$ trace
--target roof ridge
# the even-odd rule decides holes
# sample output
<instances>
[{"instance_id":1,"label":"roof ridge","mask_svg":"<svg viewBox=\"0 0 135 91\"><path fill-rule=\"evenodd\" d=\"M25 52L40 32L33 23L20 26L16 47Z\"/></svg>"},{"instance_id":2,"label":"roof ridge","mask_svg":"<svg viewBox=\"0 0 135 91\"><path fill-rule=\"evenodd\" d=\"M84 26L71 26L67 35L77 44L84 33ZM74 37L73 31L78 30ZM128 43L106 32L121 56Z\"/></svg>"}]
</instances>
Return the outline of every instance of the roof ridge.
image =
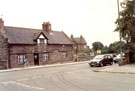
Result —
<instances>
[{"instance_id":1,"label":"roof ridge","mask_svg":"<svg viewBox=\"0 0 135 91\"><path fill-rule=\"evenodd\" d=\"M60 31L52 30L49 32L62 32Z\"/></svg>"},{"instance_id":2,"label":"roof ridge","mask_svg":"<svg viewBox=\"0 0 135 91\"><path fill-rule=\"evenodd\" d=\"M37 30L41 30L43 29L39 29L29 28L21 27L9 26L5 26L3 27L11 28L15 28L26 29Z\"/></svg>"}]
</instances>

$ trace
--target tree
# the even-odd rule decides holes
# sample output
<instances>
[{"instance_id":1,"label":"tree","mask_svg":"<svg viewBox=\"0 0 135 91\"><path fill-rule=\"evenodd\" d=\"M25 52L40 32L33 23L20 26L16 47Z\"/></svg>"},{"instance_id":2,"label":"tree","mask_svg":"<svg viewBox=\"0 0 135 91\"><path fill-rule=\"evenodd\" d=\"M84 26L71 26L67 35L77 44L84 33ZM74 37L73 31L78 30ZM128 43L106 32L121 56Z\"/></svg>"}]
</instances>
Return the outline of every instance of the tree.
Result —
<instances>
[{"instance_id":1,"label":"tree","mask_svg":"<svg viewBox=\"0 0 135 91\"><path fill-rule=\"evenodd\" d=\"M109 48L106 46L104 46L101 51L102 51L102 54L108 54L109 53L108 50Z\"/></svg>"},{"instance_id":2,"label":"tree","mask_svg":"<svg viewBox=\"0 0 135 91\"><path fill-rule=\"evenodd\" d=\"M135 0L125 0L121 5L123 9L120 13L120 19L117 19L115 23L116 23L117 27L116 27L115 31L119 31L121 35L121 38L126 41L127 45L127 48L131 51L135 51Z\"/></svg>"},{"instance_id":3,"label":"tree","mask_svg":"<svg viewBox=\"0 0 135 91\"><path fill-rule=\"evenodd\" d=\"M113 43L112 42L109 46L108 51L110 53L120 53L122 49L122 52L125 52L126 50L126 43L122 41L118 41Z\"/></svg>"},{"instance_id":4,"label":"tree","mask_svg":"<svg viewBox=\"0 0 135 91\"><path fill-rule=\"evenodd\" d=\"M100 42L95 42L92 44L94 52L95 51L100 50L105 46Z\"/></svg>"}]
</instances>

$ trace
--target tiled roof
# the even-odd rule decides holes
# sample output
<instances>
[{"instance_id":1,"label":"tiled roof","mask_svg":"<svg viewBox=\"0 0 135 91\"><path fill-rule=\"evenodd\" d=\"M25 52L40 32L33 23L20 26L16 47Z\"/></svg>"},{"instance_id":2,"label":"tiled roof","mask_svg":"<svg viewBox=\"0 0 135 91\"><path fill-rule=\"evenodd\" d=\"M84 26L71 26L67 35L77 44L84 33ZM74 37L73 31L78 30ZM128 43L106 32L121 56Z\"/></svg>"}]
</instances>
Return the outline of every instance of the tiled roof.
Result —
<instances>
[{"instance_id":1,"label":"tiled roof","mask_svg":"<svg viewBox=\"0 0 135 91\"><path fill-rule=\"evenodd\" d=\"M80 37L78 38L74 38L74 40L75 40L77 44L86 44L86 40L82 37L82 41L80 43Z\"/></svg>"},{"instance_id":2,"label":"tiled roof","mask_svg":"<svg viewBox=\"0 0 135 91\"><path fill-rule=\"evenodd\" d=\"M6 26L4 27L5 33L8 39L10 44L36 44L36 42L34 40L41 32L45 34L44 35L48 38L48 44L72 44L72 42L67 35L63 32L53 31L47 32L40 29L32 29L28 28L12 27Z\"/></svg>"}]
</instances>

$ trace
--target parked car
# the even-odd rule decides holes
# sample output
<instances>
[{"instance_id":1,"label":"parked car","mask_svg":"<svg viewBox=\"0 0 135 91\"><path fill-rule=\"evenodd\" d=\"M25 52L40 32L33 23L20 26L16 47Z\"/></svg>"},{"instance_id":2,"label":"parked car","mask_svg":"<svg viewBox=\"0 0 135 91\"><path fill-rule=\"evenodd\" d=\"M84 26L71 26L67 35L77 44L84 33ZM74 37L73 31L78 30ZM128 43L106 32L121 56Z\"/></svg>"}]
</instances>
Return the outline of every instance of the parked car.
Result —
<instances>
[{"instance_id":1,"label":"parked car","mask_svg":"<svg viewBox=\"0 0 135 91\"><path fill-rule=\"evenodd\" d=\"M121 54L118 54L117 56L113 58L114 63L118 63L121 59ZM122 60L126 59L125 58L125 55L123 53L122 55Z\"/></svg>"},{"instance_id":2,"label":"parked car","mask_svg":"<svg viewBox=\"0 0 135 91\"><path fill-rule=\"evenodd\" d=\"M90 60L89 64L91 67L96 66L101 66L101 67L108 64L112 65L113 63L113 58L109 55L97 55L94 59Z\"/></svg>"}]
</instances>

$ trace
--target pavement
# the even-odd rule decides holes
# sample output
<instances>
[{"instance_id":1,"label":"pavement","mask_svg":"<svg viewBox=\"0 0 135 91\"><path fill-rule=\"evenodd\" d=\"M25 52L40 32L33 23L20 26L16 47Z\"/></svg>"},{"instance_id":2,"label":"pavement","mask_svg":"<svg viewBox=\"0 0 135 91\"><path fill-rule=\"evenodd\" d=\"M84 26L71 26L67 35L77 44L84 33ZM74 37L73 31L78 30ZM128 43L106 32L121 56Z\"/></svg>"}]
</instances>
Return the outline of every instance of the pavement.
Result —
<instances>
[{"instance_id":1,"label":"pavement","mask_svg":"<svg viewBox=\"0 0 135 91\"><path fill-rule=\"evenodd\" d=\"M130 74L135 74L135 64L129 64L121 66L118 65L118 64L114 64L111 66L105 66L100 69L95 69L92 71L97 72L104 72L113 73L117 73Z\"/></svg>"},{"instance_id":2,"label":"pavement","mask_svg":"<svg viewBox=\"0 0 135 91\"><path fill-rule=\"evenodd\" d=\"M81 62L73 62L65 63L61 63L49 64L45 65L33 66L24 67L20 68L16 68L8 69L0 70L0 74L2 72L10 72L17 71L26 70L35 69L42 68L55 67L60 66L71 65L75 64L88 63L88 61L83 61Z\"/></svg>"},{"instance_id":3,"label":"pavement","mask_svg":"<svg viewBox=\"0 0 135 91\"><path fill-rule=\"evenodd\" d=\"M135 64L129 64L121 66L118 65L118 64L114 64L110 66L98 67L94 68L93 71L96 72L101 72L116 73L131 74L135 74ZM27 70L41 68L55 67L60 66L71 65L75 64L88 63L88 61L84 61L80 62L76 62L62 63L50 64L46 65L32 66L21 68L14 68L10 69L0 70L0 74L2 72L10 72L23 70Z\"/></svg>"}]
</instances>

